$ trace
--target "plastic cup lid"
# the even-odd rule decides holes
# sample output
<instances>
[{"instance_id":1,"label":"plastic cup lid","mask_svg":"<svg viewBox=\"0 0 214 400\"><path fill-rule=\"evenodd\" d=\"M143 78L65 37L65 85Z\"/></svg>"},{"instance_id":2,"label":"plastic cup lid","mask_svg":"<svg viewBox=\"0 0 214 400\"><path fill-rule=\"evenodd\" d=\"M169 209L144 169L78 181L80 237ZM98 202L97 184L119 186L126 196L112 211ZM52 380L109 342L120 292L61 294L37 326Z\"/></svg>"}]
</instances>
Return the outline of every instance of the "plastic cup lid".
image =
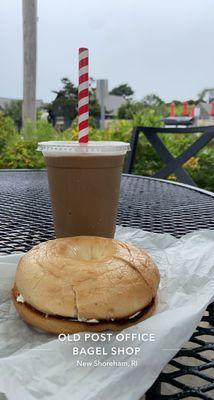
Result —
<instances>
[{"instance_id":1,"label":"plastic cup lid","mask_svg":"<svg viewBox=\"0 0 214 400\"><path fill-rule=\"evenodd\" d=\"M38 151L42 151L44 155L65 155L74 154L78 155L89 154L124 154L130 150L130 144L128 143L116 141L90 141L86 144L81 144L77 141L49 141L47 142L39 142L37 149Z\"/></svg>"}]
</instances>

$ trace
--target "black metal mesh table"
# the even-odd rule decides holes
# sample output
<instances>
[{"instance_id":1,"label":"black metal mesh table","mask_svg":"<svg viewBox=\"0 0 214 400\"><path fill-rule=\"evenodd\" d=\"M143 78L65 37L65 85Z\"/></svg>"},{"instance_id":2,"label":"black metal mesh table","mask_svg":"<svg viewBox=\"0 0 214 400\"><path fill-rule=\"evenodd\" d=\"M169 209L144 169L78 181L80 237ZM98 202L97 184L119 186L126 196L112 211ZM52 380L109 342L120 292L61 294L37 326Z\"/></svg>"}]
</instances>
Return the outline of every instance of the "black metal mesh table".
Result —
<instances>
[{"instance_id":1,"label":"black metal mesh table","mask_svg":"<svg viewBox=\"0 0 214 400\"><path fill-rule=\"evenodd\" d=\"M189 187L155 179L130 175L123 175L121 185L121 191L117 223L121 225L134 227L158 233L169 233L177 237L189 232L200 229L214 229L214 195ZM50 239L54 237L51 209L46 172L42 171L22 170L0 170L0 254L8 254L26 251L39 242ZM157 400L191 398L214 400L214 362L209 357L214 348L213 338L214 334L214 315L213 305L211 305L185 348L181 349L161 374L159 378L147 394L148 399ZM188 381L188 376L194 376L199 380L196 387L191 387ZM168 384L171 388L171 394L166 395L161 392ZM194 366L188 362L191 358L195 360ZM186 379L184 384L182 378Z\"/></svg>"}]
</instances>

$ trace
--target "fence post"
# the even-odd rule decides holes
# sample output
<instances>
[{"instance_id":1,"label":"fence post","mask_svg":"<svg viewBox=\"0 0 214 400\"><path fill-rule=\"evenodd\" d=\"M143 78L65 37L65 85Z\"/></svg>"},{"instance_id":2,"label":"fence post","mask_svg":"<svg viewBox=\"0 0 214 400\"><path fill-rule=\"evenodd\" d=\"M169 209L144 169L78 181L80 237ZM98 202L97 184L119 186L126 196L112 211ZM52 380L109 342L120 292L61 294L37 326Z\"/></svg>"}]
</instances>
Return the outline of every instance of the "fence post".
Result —
<instances>
[{"instance_id":1,"label":"fence post","mask_svg":"<svg viewBox=\"0 0 214 400\"><path fill-rule=\"evenodd\" d=\"M132 132L131 143L130 141L131 150L128 154L126 163L125 168L125 173L131 174L135 158L136 151L137 147L139 132L138 128L136 127L134 127Z\"/></svg>"}]
</instances>

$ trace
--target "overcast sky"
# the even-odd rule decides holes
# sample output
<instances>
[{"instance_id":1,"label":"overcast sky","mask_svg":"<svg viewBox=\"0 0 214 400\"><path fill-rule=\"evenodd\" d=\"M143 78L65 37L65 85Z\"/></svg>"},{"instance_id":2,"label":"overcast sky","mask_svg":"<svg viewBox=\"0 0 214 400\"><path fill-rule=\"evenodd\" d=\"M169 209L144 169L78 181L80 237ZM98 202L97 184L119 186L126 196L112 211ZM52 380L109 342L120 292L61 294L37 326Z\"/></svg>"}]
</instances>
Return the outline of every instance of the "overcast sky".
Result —
<instances>
[{"instance_id":1,"label":"overcast sky","mask_svg":"<svg viewBox=\"0 0 214 400\"><path fill-rule=\"evenodd\" d=\"M196 97L200 90L206 87L214 87L214 0L55 0L38 0L38 55L37 78L37 97L47 101L53 98L52 90L60 88L60 79L65 76L77 83L77 51L79 46L88 46L90 51L90 75L96 79L103 78L108 79L110 88L125 82L129 83L134 90L136 99L140 99L147 94L155 93L166 100L179 99L183 100ZM0 97L22 97L22 0L0 0Z\"/></svg>"}]
</instances>

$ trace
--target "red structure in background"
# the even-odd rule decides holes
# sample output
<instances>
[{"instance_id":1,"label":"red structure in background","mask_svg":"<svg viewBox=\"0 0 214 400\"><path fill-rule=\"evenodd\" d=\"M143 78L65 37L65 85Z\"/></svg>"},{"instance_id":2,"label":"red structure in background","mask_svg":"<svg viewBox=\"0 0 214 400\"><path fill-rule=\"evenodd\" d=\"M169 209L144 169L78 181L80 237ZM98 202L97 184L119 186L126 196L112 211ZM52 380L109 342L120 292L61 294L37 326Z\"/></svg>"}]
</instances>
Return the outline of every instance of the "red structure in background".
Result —
<instances>
[{"instance_id":1,"label":"red structure in background","mask_svg":"<svg viewBox=\"0 0 214 400\"><path fill-rule=\"evenodd\" d=\"M213 118L214 116L214 101L212 101L211 105L211 109L210 114Z\"/></svg>"},{"instance_id":2,"label":"red structure in background","mask_svg":"<svg viewBox=\"0 0 214 400\"><path fill-rule=\"evenodd\" d=\"M170 117L175 117L175 104L173 101L170 105Z\"/></svg>"},{"instance_id":3,"label":"red structure in background","mask_svg":"<svg viewBox=\"0 0 214 400\"><path fill-rule=\"evenodd\" d=\"M186 116L185 117L189 115L188 110L188 105L187 101L184 101L183 104L183 109L182 116Z\"/></svg>"},{"instance_id":4,"label":"red structure in background","mask_svg":"<svg viewBox=\"0 0 214 400\"><path fill-rule=\"evenodd\" d=\"M189 116L194 118L195 116L195 105L193 104L190 111Z\"/></svg>"}]
</instances>

